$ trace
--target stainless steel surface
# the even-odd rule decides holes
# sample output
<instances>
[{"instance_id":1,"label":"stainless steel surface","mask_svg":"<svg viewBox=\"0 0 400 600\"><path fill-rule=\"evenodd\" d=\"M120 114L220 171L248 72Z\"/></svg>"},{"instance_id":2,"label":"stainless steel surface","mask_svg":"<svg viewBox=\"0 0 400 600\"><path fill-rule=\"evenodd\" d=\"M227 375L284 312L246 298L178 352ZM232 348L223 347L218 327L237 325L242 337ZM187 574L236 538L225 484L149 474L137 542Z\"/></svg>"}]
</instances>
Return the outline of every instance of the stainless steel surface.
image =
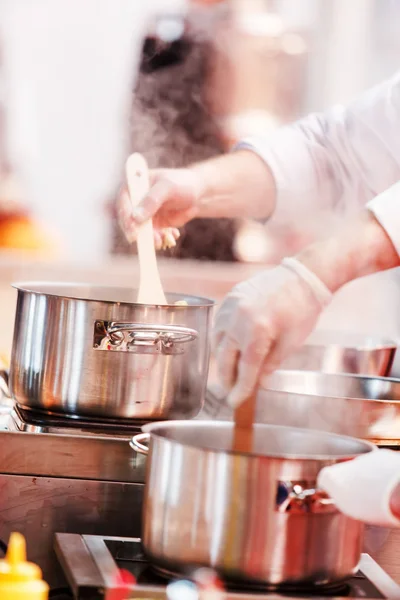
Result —
<instances>
[{"instance_id":1,"label":"stainless steel surface","mask_svg":"<svg viewBox=\"0 0 400 600\"><path fill-rule=\"evenodd\" d=\"M124 436L114 438L110 436L90 435L81 435L73 432L69 435L62 435L8 431L0 430L0 473L19 475L55 477L90 480L115 481L130 483L143 483L145 476L145 469L146 459L142 456L133 454L129 447L128 437Z\"/></svg>"},{"instance_id":2,"label":"stainless steel surface","mask_svg":"<svg viewBox=\"0 0 400 600\"><path fill-rule=\"evenodd\" d=\"M98 420L91 418L74 418L67 415L54 414L30 409L22 408L15 405L10 412L6 424L7 431L20 431L32 433L46 433L73 436L94 436L120 438L127 439L135 432L140 430L145 421L104 420Z\"/></svg>"},{"instance_id":3,"label":"stainless steel surface","mask_svg":"<svg viewBox=\"0 0 400 600\"><path fill-rule=\"evenodd\" d=\"M338 373L361 374L369 376L386 376L390 374L397 347L396 343L392 340L341 332L327 331L317 331L312 334L304 346L287 359L282 365L281 369L316 371L327 373Z\"/></svg>"},{"instance_id":4,"label":"stainless steel surface","mask_svg":"<svg viewBox=\"0 0 400 600\"><path fill-rule=\"evenodd\" d=\"M35 433L17 430L16 423L13 431L6 430L10 425L10 414L0 430L0 538L6 542L11 531L20 531L27 539L29 558L40 565L44 573L44 578L53 587L65 586L65 579L52 549L55 532L86 533L109 535L140 535L140 529L145 470L145 457L133 456L128 444L133 426L116 436L111 434L111 423L104 434L80 429L82 421L63 419L62 424L63 434L57 433L57 424L48 417L48 428L54 428L53 434L43 433L47 426L42 421ZM24 426L35 427L31 421ZM21 427L23 418L19 415L19 422Z\"/></svg>"},{"instance_id":5,"label":"stainless steel surface","mask_svg":"<svg viewBox=\"0 0 400 600\"><path fill-rule=\"evenodd\" d=\"M98 590L100 595L104 592L105 582L81 535L56 532L54 538L54 548L58 561L67 580L69 586L75 598L79 598L80 589L86 589L90 588Z\"/></svg>"},{"instance_id":6,"label":"stainless steel surface","mask_svg":"<svg viewBox=\"0 0 400 600\"><path fill-rule=\"evenodd\" d=\"M368 377L342 374L326 374L303 371L276 371L273 375L263 380L257 398L256 421L260 423L266 423L321 430L370 440L380 445L395 446L400 445L400 380L391 378ZM209 390L203 411L214 418L232 420L232 410L226 406L224 397L220 395L219 390Z\"/></svg>"},{"instance_id":7,"label":"stainless steel surface","mask_svg":"<svg viewBox=\"0 0 400 600\"><path fill-rule=\"evenodd\" d=\"M14 531L20 531L27 539L29 559L41 567L45 579L51 587L60 587L65 585L65 578L53 551L54 537L55 532L140 536L140 530L143 490L143 484L96 481L90 481L79 479L30 476L19 476L0 473L0 525L1 531L0 538L7 543L10 533Z\"/></svg>"},{"instance_id":8,"label":"stainless steel surface","mask_svg":"<svg viewBox=\"0 0 400 600\"><path fill-rule=\"evenodd\" d=\"M337 512L305 513L276 512L277 486L282 481L304 481L308 489L313 489L319 472L324 466L371 451L373 445L361 441L319 432L256 424L254 435L254 453L247 455L232 452L233 424L226 422L184 422L145 424L143 431L150 434L143 518L143 547L151 562L170 572L179 572L191 565L211 566L221 571L227 578L257 581L271 585L312 583L317 585L340 581L354 572L360 559L363 525ZM232 497L232 489L241 489L241 495Z\"/></svg>"},{"instance_id":9,"label":"stainless steel surface","mask_svg":"<svg viewBox=\"0 0 400 600\"><path fill-rule=\"evenodd\" d=\"M63 413L98 417L154 419L192 418L200 411L204 399L209 361L209 326L213 303L206 299L188 296L168 295L169 306L150 306L135 304L136 292L130 289L67 284L28 283L17 285L18 295L10 373L10 392L19 405ZM106 347L117 348L123 336L123 349L129 347L132 351L102 351ZM139 338L147 337L145 344L140 344L133 331L137 325L142 333ZM155 331L142 331L150 326L157 328L157 342L155 345ZM175 306L176 300L185 300L189 306ZM101 321L103 329L97 329ZM94 344L99 344L99 349L94 348Z\"/></svg>"}]
</instances>

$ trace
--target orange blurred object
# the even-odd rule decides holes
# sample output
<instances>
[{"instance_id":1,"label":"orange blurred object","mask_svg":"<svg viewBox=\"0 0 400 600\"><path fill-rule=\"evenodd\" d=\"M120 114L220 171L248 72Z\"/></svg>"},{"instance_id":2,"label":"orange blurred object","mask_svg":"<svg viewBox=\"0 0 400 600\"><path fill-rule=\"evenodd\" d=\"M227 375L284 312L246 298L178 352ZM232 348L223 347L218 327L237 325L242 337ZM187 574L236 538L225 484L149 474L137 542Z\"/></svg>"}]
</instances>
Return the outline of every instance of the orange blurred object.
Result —
<instances>
[{"instance_id":1,"label":"orange blurred object","mask_svg":"<svg viewBox=\"0 0 400 600\"><path fill-rule=\"evenodd\" d=\"M10 173L2 178L0 182L0 249L31 251L46 251L55 249L55 242L43 226L36 222L36 220L30 216L29 211L26 207L18 183Z\"/></svg>"},{"instance_id":2,"label":"orange blurred object","mask_svg":"<svg viewBox=\"0 0 400 600\"><path fill-rule=\"evenodd\" d=\"M0 248L28 250L42 250L53 249L54 245L48 234L37 224L27 216L21 215L0 215Z\"/></svg>"}]
</instances>

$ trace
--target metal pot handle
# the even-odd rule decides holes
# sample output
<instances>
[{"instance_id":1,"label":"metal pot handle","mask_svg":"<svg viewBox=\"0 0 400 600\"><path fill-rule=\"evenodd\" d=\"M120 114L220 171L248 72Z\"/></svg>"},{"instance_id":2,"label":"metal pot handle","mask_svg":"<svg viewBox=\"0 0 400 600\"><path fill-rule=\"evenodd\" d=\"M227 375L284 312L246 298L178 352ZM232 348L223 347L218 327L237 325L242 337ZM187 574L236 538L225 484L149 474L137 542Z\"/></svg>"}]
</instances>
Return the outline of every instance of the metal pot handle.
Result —
<instances>
[{"instance_id":1,"label":"metal pot handle","mask_svg":"<svg viewBox=\"0 0 400 600\"><path fill-rule=\"evenodd\" d=\"M145 445L141 442L145 441L148 442L150 437L150 433L141 433L136 435L130 440L129 444L131 448L137 452L137 453L142 454L147 456L149 451L149 447Z\"/></svg>"},{"instance_id":2,"label":"metal pot handle","mask_svg":"<svg viewBox=\"0 0 400 600\"><path fill-rule=\"evenodd\" d=\"M324 491L317 488L309 488L306 482L302 481L279 481L277 485L276 502L276 511L280 513L302 514L317 513L332 513L338 511L333 499L328 496Z\"/></svg>"},{"instance_id":3,"label":"metal pot handle","mask_svg":"<svg viewBox=\"0 0 400 600\"><path fill-rule=\"evenodd\" d=\"M97 350L116 351L121 351L138 353L163 354L181 354L185 351L181 346L197 339L199 335L196 330L183 326L163 324L153 324L96 320L94 326L93 348Z\"/></svg>"},{"instance_id":4,"label":"metal pot handle","mask_svg":"<svg viewBox=\"0 0 400 600\"><path fill-rule=\"evenodd\" d=\"M9 388L9 372L5 369L1 369L0 372L0 397L3 399L7 399L7 400L11 399L11 396Z\"/></svg>"}]
</instances>

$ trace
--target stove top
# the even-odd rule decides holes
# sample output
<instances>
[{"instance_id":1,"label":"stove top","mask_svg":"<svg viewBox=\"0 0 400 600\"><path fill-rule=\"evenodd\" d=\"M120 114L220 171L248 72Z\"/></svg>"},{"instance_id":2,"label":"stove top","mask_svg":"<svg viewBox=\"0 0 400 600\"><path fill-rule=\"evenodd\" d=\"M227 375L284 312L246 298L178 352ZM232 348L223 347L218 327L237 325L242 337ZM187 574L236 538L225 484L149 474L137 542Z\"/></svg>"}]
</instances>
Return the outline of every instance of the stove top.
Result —
<instances>
[{"instance_id":1,"label":"stove top","mask_svg":"<svg viewBox=\"0 0 400 600\"><path fill-rule=\"evenodd\" d=\"M144 598L160 600L167 598L166 590L168 583L168 578L155 571L147 561L142 552L140 538L126 538L95 536L72 534L56 534L55 550L70 585L72 597L78 600L85 598L96 600L104 597L105 590L113 585L119 568L127 571L135 577L136 583L124 600L132 600ZM345 583L332 587L321 589L304 589L300 591L270 591L265 588L227 585L227 600L276 600L284 598L363 598L373 600L383 599L400 600L400 588L379 566L369 555L364 554L360 563L359 572Z\"/></svg>"}]
</instances>

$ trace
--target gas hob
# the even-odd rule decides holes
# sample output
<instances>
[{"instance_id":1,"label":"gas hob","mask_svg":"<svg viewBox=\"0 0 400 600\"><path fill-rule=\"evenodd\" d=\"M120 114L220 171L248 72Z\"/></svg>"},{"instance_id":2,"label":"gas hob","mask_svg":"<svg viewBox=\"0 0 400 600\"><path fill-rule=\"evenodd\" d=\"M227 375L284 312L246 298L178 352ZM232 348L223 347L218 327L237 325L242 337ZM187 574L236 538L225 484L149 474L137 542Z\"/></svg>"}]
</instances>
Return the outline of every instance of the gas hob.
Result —
<instances>
[{"instance_id":1,"label":"gas hob","mask_svg":"<svg viewBox=\"0 0 400 600\"><path fill-rule=\"evenodd\" d=\"M58 533L55 537L55 550L70 586L71 593L74 599L90 598L94 600L104 598L105 590L113 587L119 569L123 569L133 575L136 581L124 598L130 600L145 598L160 600L166 599L168 580L153 570L142 553L140 538L126 538L64 534ZM279 598L359 598L400 600L400 588L379 566L369 555L363 553L358 573L345 583L334 587L318 589L286 592L281 590L272 592L265 589L242 586L227 586L226 600L275 600Z\"/></svg>"}]
</instances>

